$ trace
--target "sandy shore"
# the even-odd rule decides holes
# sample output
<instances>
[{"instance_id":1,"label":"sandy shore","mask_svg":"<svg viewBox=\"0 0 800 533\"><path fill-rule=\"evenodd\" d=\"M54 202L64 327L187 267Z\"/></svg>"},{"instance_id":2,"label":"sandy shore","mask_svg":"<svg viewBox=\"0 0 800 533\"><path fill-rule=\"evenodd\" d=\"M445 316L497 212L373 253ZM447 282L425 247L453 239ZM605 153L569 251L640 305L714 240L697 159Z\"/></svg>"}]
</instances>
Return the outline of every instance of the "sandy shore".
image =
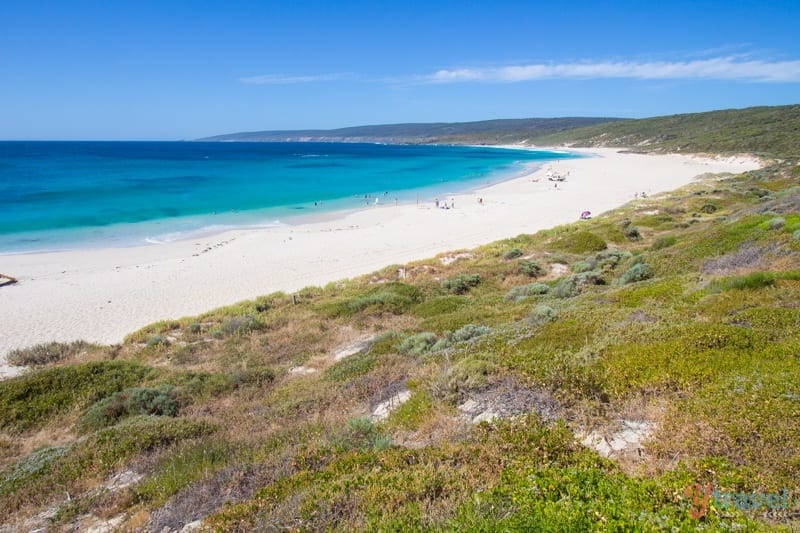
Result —
<instances>
[{"instance_id":1,"label":"sandy shore","mask_svg":"<svg viewBox=\"0 0 800 533\"><path fill-rule=\"evenodd\" d=\"M707 172L740 172L759 167L756 159L740 158L707 159L692 156L623 154L609 148L587 151L596 157L563 160L551 166L569 178L556 189L544 176L548 165L530 175L495 185L473 193L454 196L455 209L434 209L433 202L420 200L420 205L378 205L330 220L289 227L230 232L208 237L144 247L1 256L0 271L17 278L18 284L0 288L0 358L11 349L53 340L64 341L80 339L103 343L118 343L126 334L155 321L197 314L218 307L278 290L291 291L373 271L388 265L426 258L445 251L466 248L576 220L583 209L598 214L632 200L635 192L655 193L674 189Z\"/></svg>"}]
</instances>

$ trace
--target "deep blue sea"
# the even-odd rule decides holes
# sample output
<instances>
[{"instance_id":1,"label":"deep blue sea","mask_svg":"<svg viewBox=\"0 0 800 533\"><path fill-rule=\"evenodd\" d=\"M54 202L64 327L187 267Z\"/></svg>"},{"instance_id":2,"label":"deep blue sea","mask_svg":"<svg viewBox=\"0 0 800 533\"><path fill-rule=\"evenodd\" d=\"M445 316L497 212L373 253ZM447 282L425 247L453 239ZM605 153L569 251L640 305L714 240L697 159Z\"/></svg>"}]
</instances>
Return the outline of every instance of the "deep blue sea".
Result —
<instances>
[{"instance_id":1,"label":"deep blue sea","mask_svg":"<svg viewBox=\"0 0 800 533\"><path fill-rule=\"evenodd\" d=\"M169 241L236 227L261 227L291 223L300 215L316 215L374 205L376 197L381 205L429 201L436 197L512 178L545 161L570 157L564 153L476 147L383 145L379 144L296 143L116 142L0 142L0 253L134 245Z\"/></svg>"}]
</instances>

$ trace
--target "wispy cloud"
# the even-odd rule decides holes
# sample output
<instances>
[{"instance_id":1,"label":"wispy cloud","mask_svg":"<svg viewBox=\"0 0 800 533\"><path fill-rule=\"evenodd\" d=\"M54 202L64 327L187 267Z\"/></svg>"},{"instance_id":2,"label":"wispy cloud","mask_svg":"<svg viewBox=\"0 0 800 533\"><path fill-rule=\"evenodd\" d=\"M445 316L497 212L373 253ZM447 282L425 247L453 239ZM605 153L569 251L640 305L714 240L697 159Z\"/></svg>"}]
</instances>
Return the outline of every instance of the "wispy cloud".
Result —
<instances>
[{"instance_id":1,"label":"wispy cloud","mask_svg":"<svg viewBox=\"0 0 800 533\"><path fill-rule=\"evenodd\" d=\"M296 84L320 82L348 80L355 77L349 73L327 73L329 74L302 75L270 74L239 78L239 81L244 84L263 85L277 85Z\"/></svg>"},{"instance_id":2,"label":"wispy cloud","mask_svg":"<svg viewBox=\"0 0 800 533\"><path fill-rule=\"evenodd\" d=\"M418 81L425 83L459 83L468 82L511 83L537 80L570 78L577 79L597 79L626 78L648 80L682 79L733 80L757 82L800 82L800 61L778 61L744 60L740 57L731 56L678 62L663 61L647 62L625 61L554 63L544 63L485 68L442 69L431 74L417 77Z\"/></svg>"}]
</instances>

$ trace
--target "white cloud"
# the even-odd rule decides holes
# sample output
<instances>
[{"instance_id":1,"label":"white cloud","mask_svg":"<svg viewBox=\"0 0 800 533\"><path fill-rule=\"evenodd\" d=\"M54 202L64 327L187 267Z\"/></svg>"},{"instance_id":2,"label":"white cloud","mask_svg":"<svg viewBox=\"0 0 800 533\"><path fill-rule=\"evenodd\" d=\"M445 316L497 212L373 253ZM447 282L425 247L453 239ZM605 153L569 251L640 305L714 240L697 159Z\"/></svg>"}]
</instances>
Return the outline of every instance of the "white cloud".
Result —
<instances>
[{"instance_id":1,"label":"white cloud","mask_svg":"<svg viewBox=\"0 0 800 533\"><path fill-rule=\"evenodd\" d=\"M744 60L734 57L721 57L708 59L677 62L662 61L650 62L622 61L598 62L546 63L487 68L444 69L425 76L419 76L419 80L428 83L488 82L508 83L537 80L570 78L583 79L626 78L652 80L677 79L733 80L759 82L800 82L800 61L778 61Z\"/></svg>"},{"instance_id":2,"label":"white cloud","mask_svg":"<svg viewBox=\"0 0 800 533\"><path fill-rule=\"evenodd\" d=\"M341 73L329 73L331 74L307 75L297 75L271 74L240 78L239 81L244 84L265 85L278 85L336 81L352 78L351 74Z\"/></svg>"}]
</instances>

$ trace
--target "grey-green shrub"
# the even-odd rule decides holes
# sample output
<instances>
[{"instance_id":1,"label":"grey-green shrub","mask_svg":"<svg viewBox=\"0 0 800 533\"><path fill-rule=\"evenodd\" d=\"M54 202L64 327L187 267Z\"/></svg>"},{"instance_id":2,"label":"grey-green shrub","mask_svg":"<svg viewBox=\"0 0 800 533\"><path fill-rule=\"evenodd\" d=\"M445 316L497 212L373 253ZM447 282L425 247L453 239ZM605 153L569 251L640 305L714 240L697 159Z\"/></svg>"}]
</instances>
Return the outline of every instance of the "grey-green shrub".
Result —
<instances>
[{"instance_id":1,"label":"grey-green shrub","mask_svg":"<svg viewBox=\"0 0 800 533\"><path fill-rule=\"evenodd\" d=\"M568 298L576 296L581 293L582 288L589 285L603 285L605 281L599 272L593 271L570 275L564 278L551 290L550 294L558 298Z\"/></svg>"},{"instance_id":2,"label":"grey-green shrub","mask_svg":"<svg viewBox=\"0 0 800 533\"><path fill-rule=\"evenodd\" d=\"M782 217L776 217L769 220L767 224L769 229L772 230L782 229L786 223L785 219Z\"/></svg>"},{"instance_id":3,"label":"grey-green shrub","mask_svg":"<svg viewBox=\"0 0 800 533\"><path fill-rule=\"evenodd\" d=\"M642 281L651 278L654 273L652 267L646 263L638 263L629 268L627 272L620 278L620 284L627 284Z\"/></svg>"},{"instance_id":4,"label":"grey-green shrub","mask_svg":"<svg viewBox=\"0 0 800 533\"><path fill-rule=\"evenodd\" d=\"M508 292L505 296L505 299L517 303L530 296L547 294L550 290L550 286L546 284L537 282L521 286L515 287Z\"/></svg>"},{"instance_id":5,"label":"grey-green shrub","mask_svg":"<svg viewBox=\"0 0 800 533\"><path fill-rule=\"evenodd\" d=\"M673 246L677 242L677 238L672 235L667 236L662 236L657 238L651 247L652 250L658 250Z\"/></svg>"},{"instance_id":6,"label":"grey-green shrub","mask_svg":"<svg viewBox=\"0 0 800 533\"><path fill-rule=\"evenodd\" d=\"M54 342L38 344L31 347L13 350L7 354L6 359L8 363L18 366L27 366L38 367L64 360L79 354L91 345L83 341L77 341L69 343L62 343Z\"/></svg>"},{"instance_id":7,"label":"grey-green shrub","mask_svg":"<svg viewBox=\"0 0 800 533\"><path fill-rule=\"evenodd\" d=\"M404 339L398 347L399 352L410 355L421 355L428 352L437 342L439 340L435 333L429 332L423 332L411 336Z\"/></svg>"},{"instance_id":8,"label":"grey-green shrub","mask_svg":"<svg viewBox=\"0 0 800 533\"><path fill-rule=\"evenodd\" d=\"M529 260L521 260L518 265L518 272L524 275L531 277L538 277L543 273L543 269L537 262Z\"/></svg>"},{"instance_id":9,"label":"grey-green shrub","mask_svg":"<svg viewBox=\"0 0 800 533\"><path fill-rule=\"evenodd\" d=\"M538 305L533 308L528 318L529 323L532 325L538 325L553 321L558 318L558 313L552 308L546 305Z\"/></svg>"},{"instance_id":10,"label":"grey-green shrub","mask_svg":"<svg viewBox=\"0 0 800 533\"><path fill-rule=\"evenodd\" d=\"M169 345L168 341L160 335L154 335L150 336L146 342L146 347L152 347L162 345Z\"/></svg>"},{"instance_id":11,"label":"grey-green shrub","mask_svg":"<svg viewBox=\"0 0 800 533\"><path fill-rule=\"evenodd\" d=\"M524 255L524 253L518 248L512 248L512 249L505 253L503 256L504 259L509 260L515 259Z\"/></svg>"},{"instance_id":12,"label":"grey-green shrub","mask_svg":"<svg viewBox=\"0 0 800 533\"><path fill-rule=\"evenodd\" d=\"M446 290L455 294L462 294L469 291L470 288L477 286L480 282L480 276L477 274L462 274L452 278L442 281L441 285Z\"/></svg>"},{"instance_id":13,"label":"grey-green shrub","mask_svg":"<svg viewBox=\"0 0 800 533\"><path fill-rule=\"evenodd\" d=\"M481 325L468 324L453 333L453 339L458 342L462 342L488 333L492 330L489 327Z\"/></svg>"},{"instance_id":14,"label":"grey-green shrub","mask_svg":"<svg viewBox=\"0 0 800 533\"><path fill-rule=\"evenodd\" d=\"M581 273L590 271L594 270L597 265L597 261L593 258L590 259L579 261L573 264L572 267L573 272L577 273Z\"/></svg>"},{"instance_id":15,"label":"grey-green shrub","mask_svg":"<svg viewBox=\"0 0 800 533\"><path fill-rule=\"evenodd\" d=\"M793 232L793 240L800 240L800 229Z\"/></svg>"},{"instance_id":16,"label":"grey-green shrub","mask_svg":"<svg viewBox=\"0 0 800 533\"><path fill-rule=\"evenodd\" d=\"M78 424L82 429L95 430L112 425L122 419L130 416L141 415L175 416L179 408L179 403L171 387L152 388L146 387L127 388L115 393L91 406L82 417Z\"/></svg>"}]
</instances>

